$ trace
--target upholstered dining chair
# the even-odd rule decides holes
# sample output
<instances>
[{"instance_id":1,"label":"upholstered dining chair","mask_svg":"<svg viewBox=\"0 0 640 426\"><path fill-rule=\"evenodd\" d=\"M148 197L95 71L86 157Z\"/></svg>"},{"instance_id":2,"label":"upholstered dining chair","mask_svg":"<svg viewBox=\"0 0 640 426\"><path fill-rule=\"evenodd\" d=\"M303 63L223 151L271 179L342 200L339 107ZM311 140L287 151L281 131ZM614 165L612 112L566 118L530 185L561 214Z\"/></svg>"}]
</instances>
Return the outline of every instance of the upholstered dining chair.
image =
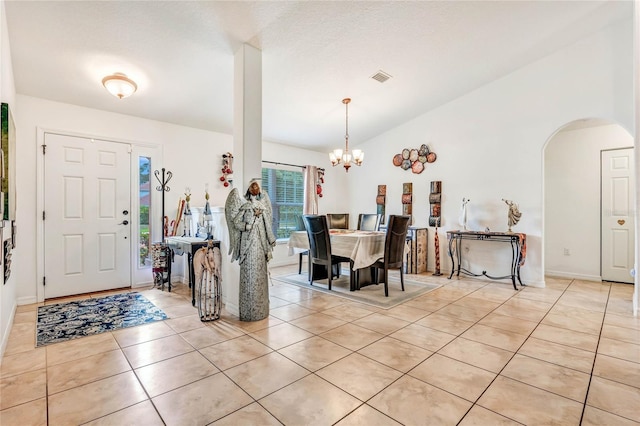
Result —
<instances>
[{"instance_id":1,"label":"upholstered dining chair","mask_svg":"<svg viewBox=\"0 0 640 426\"><path fill-rule=\"evenodd\" d=\"M390 215L389 218L385 240L384 256L372 265L376 271L376 282L379 282L380 270L383 272L384 281L385 297L388 297L388 273L389 269L399 269L400 273L400 278L402 291L404 291L403 271L404 251L408 229L410 221L410 216Z\"/></svg>"},{"instance_id":2,"label":"upholstered dining chair","mask_svg":"<svg viewBox=\"0 0 640 426\"><path fill-rule=\"evenodd\" d=\"M302 216L296 216L296 231L304 231L306 230ZM310 251L306 250L299 253L299 265L298 274L301 274L303 256L308 256Z\"/></svg>"},{"instance_id":3,"label":"upholstered dining chair","mask_svg":"<svg viewBox=\"0 0 640 426\"><path fill-rule=\"evenodd\" d=\"M358 221L357 230L370 231L378 231L381 222L382 216L381 214L359 214Z\"/></svg>"},{"instance_id":4,"label":"upholstered dining chair","mask_svg":"<svg viewBox=\"0 0 640 426\"><path fill-rule=\"evenodd\" d=\"M303 219L309 240L310 251L309 258L309 284L313 286L313 281L319 279L328 279L328 289L331 290L333 276L340 278L341 262L349 262L352 271L352 261L349 257L336 256L332 255L329 229L326 216L322 215L303 215Z\"/></svg>"},{"instance_id":5,"label":"upholstered dining chair","mask_svg":"<svg viewBox=\"0 0 640 426\"><path fill-rule=\"evenodd\" d=\"M328 214L326 215L328 223L329 229L349 229L349 216L348 212L343 214Z\"/></svg>"}]
</instances>

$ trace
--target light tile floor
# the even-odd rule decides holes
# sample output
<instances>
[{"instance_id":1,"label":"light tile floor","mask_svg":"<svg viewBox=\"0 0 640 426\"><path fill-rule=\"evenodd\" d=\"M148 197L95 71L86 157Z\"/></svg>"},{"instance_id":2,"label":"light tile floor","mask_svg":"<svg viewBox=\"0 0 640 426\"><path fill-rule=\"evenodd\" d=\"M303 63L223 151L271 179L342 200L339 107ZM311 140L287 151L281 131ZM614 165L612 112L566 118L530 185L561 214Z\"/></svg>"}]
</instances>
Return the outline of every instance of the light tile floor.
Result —
<instances>
[{"instance_id":1,"label":"light tile floor","mask_svg":"<svg viewBox=\"0 0 640 426\"><path fill-rule=\"evenodd\" d=\"M43 347L34 348L36 305L19 306L0 368L0 425L165 425L332 425L457 425L539 424L579 425L640 425L640 320L630 313L633 286L548 278L546 289L528 287L514 292L510 283L440 277L424 274L410 278L437 282L443 286L389 311L273 281L271 316L260 322L244 323L225 313L220 321L202 324L190 304L187 286L177 285L172 293L146 288L140 291L169 315L169 320ZM294 266L273 269L272 276L296 271Z\"/></svg>"}]
</instances>

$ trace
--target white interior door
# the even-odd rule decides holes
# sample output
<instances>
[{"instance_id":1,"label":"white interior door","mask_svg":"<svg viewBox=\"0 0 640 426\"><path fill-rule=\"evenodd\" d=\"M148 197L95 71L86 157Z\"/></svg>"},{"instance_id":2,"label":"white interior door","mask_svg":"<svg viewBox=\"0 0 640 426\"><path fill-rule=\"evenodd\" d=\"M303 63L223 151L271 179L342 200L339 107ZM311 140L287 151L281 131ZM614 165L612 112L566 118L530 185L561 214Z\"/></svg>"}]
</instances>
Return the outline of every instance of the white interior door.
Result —
<instances>
[{"instance_id":1,"label":"white interior door","mask_svg":"<svg viewBox=\"0 0 640 426\"><path fill-rule=\"evenodd\" d=\"M44 293L46 298L50 298L131 286L131 254L130 233L132 216L130 212L130 198L131 184L130 145L71 136L47 133L45 137L46 152L44 158L44 200L45 206L44 237L45 257L44 261L45 281Z\"/></svg>"},{"instance_id":2,"label":"white interior door","mask_svg":"<svg viewBox=\"0 0 640 426\"><path fill-rule=\"evenodd\" d=\"M601 184L602 196L601 206L602 210L602 251L601 255L602 263L602 279L608 281L633 283L633 278L630 274L630 270L634 267L635 248L634 234L635 230L633 197L635 192L633 148L602 151L601 158L602 180Z\"/></svg>"}]
</instances>

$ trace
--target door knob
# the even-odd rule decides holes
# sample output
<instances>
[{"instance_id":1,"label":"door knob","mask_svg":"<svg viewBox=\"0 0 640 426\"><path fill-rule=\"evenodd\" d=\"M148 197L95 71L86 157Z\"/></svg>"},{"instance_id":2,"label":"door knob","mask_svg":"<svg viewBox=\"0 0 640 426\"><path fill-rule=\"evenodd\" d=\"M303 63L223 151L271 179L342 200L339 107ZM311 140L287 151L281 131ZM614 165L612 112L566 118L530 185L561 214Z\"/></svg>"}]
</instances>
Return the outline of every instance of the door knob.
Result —
<instances>
[{"instance_id":1,"label":"door knob","mask_svg":"<svg viewBox=\"0 0 640 426\"><path fill-rule=\"evenodd\" d=\"M129 222L126 220L122 221L124 222L119 223L119 225L128 225Z\"/></svg>"},{"instance_id":2,"label":"door knob","mask_svg":"<svg viewBox=\"0 0 640 426\"><path fill-rule=\"evenodd\" d=\"M623 225L625 224L625 220L621 219L617 221L618 224L622 226Z\"/></svg>"},{"instance_id":3,"label":"door knob","mask_svg":"<svg viewBox=\"0 0 640 426\"><path fill-rule=\"evenodd\" d=\"M129 211L128 213L128 210L123 210L122 214L124 215L128 215Z\"/></svg>"}]
</instances>

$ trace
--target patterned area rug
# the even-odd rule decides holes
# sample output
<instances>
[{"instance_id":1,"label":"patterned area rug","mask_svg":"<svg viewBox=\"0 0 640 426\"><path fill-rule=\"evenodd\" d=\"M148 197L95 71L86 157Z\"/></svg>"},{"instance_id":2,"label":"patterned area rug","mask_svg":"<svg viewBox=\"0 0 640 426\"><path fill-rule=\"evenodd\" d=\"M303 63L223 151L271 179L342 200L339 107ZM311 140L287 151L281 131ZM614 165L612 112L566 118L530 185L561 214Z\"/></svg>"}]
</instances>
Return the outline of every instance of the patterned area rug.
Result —
<instances>
[{"instance_id":1,"label":"patterned area rug","mask_svg":"<svg viewBox=\"0 0 640 426\"><path fill-rule=\"evenodd\" d=\"M306 270L301 274L291 274L271 277L273 280L296 285L308 289L345 298L356 302L363 303L386 309L390 308L413 299L441 286L439 284L420 282L404 277L404 281L405 291L402 291L399 276L390 275L389 280L389 296L385 297L383 284L365 286L358 290L353 292L349 290L349 271L343 270L340 278L332 280L332 289L328 290L327 279L314 281L313 285L309 285L307 278Z\"/></svg>"},{"instance_id":2,"label":"patterned area rug","mask_svg":"<svg viewBox=\"0 0 640 426\"><path fill-rule=\"evenodd\" d=\"M124 293L109 296L42 306L38 308L36 331L36 346L41 346L115 330L121 328L136 326L167 319L167 315L160 309L139 293Z\"/></svg>"}]
</instances>

